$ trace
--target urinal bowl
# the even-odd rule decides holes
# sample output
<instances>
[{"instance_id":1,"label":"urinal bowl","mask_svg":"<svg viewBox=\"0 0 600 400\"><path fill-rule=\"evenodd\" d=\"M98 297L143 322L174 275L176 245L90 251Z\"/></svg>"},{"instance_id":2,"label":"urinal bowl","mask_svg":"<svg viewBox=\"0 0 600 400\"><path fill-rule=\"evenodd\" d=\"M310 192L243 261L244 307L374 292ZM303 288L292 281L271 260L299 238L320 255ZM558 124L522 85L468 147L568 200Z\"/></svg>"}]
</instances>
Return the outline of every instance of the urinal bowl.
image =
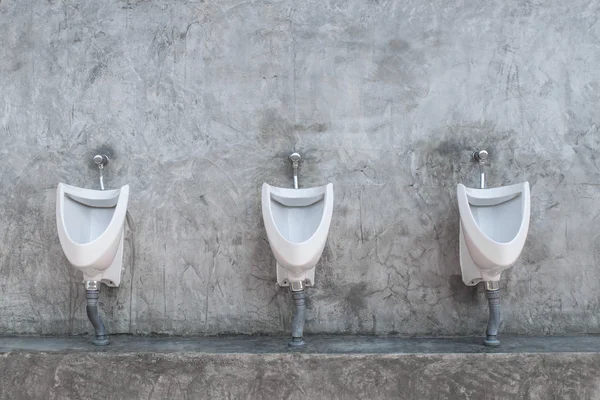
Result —
<instances>
[{"instance_id":1,"label":"urinal bowl","mask_svg":"<svg viewBox=\"0 0 600 400\"><path fill-rule=\"evenodd\" d=\"M460 262L463 281L467 286L473 286L482 281L499 281L502 272L512 266L518 259L524 247L528 231L530 216L530 191L528 182L508 186L486 189L476 189L468 188L460 183L457 188L457 192L460 216Z\"/></svg>"},{"instance_id":2,"label":"urinal bowl","mask_svg":"<svg viewBox=\"0 0 600 400\"><path fill-rule=\"evenodd\" d=\"M58 235L63 250L69 262L77 269L83 272L83 281L98 281L112 287L119 286L122 274L122 267L124 232L124 225L129 194L129 186L125 185L121 189L100 191L80 188L60 183L57 189L56 214Z\"/></svg>"},{"instance_id":3,"label":"urinal bowl","mask_svg":"<svg viewBox=\"0 0 600 400\"><path fill-rule=\"evenodd\" d=\"M314 286L315 274L315 266L320 258L325 246L333 212L333 187L331 183L323 187L296 189L291 189L274 187L264 183L262 190L262 213L269 243L277 263L277 281L280 286L289 286L291 282L302 282L307 286Z\"/></svg>"}]
</instances>

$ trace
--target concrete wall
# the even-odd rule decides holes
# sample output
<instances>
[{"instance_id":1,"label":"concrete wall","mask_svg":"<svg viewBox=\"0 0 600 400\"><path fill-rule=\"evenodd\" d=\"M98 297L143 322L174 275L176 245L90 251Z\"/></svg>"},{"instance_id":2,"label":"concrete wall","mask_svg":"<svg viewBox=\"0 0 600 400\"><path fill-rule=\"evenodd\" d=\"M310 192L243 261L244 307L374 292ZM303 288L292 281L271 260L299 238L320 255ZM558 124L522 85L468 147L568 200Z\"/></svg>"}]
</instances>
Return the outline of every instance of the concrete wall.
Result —
<instances>
[{"instance_id":1,"label":"concrete wall","mask_svg":"<svg viewBox=\"0 0 600 400\"><path fill-rule=\"evenodd\" d=\"M477 169L469 160L471 150L485 147L491 152L490 186L529 180L532 186L531 232L520 263L502 276L504 333L537 334L600 332L600 157L600 22L600 3L590 0L532 2L499 0L466 2L426 1L153 1L1 0L0 13L0 333L62 334L89 331L80 276L67 262L57 238L54 213L56 185L60 182L97 188L97 171L90 158L103 150L112 158L105 177L109 186L131 185L130 211L136 228L127 234L126 270L121 288L102 290L103 315L110 332L194 334L287 332L291 310L288 290L276 288L274 262L263 227L259 199L261 182L287 186L291 184L287 156L293 149L302 153L301 186L334 183L336 200L329 240L317 272L317 287L310 290L306 332L424 335L466 335L482 333L488 315L482 288L467 288L461 283L458 259L458 218L454 188L458 182L477 184Z\"/></svg>"}]
</instances>

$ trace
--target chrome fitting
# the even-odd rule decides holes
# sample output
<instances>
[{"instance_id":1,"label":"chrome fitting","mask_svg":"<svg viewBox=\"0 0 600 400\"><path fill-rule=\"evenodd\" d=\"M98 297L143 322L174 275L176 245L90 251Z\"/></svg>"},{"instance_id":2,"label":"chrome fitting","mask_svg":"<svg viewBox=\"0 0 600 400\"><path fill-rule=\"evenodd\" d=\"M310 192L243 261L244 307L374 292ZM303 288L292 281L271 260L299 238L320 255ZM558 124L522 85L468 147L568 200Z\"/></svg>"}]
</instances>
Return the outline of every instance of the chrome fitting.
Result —
<instances>
[{"instance_id":1,"label":"chrome fitting","mask_svg":"<svg viewBox=\"0 0 600 400\"><path fill-rule=\"evenodd\" d=\"M475 151L472 156L474 160L474 161L478 162L480 175L480 188L484 190L486 182L485 176L485 172L484 167L487 162L489 154L486 150L478 150L480 151Z\"/></svg>"},{"instance_id":2,"label":"chrome fitting","mask_svg":"<svg viewBox=\"0 0 600 400\"><path fill-rule=\"evenodd\" d=\"M304 290L304 282L302 281L294 281L290 282L290 285L292 292L296 292Z\"/></svg>"},{"instance_id":3,"label":"chrome fitting","mask_svg":"<svg viewBox=\"0 0 600 400\"><path fill-rule=\"evenodd\" d=\"M104 168L108 163L109 162L109 158L105 155L95 155L93 158L94 163L98 166L100 173L100 179L99 177L101 190L104 190L103 172Z\"/></svg>"},{"instance_id":4,"label":"chrome fitting","mask_svg":"<svg viewBox=\"0 0 600 400\"><path fill-rule=\"evenodd\" d=\"M86 290L99 290L99 282L97 281L85 281L84 284Z\"/></svg>"},{"instance_id":5,"label":"chrome fitting","mask_svg":"<svg viewBox=\"0 0 600 400\"><path fill-rule=\"evenodd\" d=\"M488 159L489 153L488 154L487 150L478 150L480 151L475 151L473 154L473 159L478 162L481 163L486 163Z\"/></svg>"},{"instance_id":6,"label":"chrome fitting","mask_svg":"<svg viewBox=\"0 0 600 400\"><path fill-rule=\"evenodd\" d=\"M301 158L300 154L296 152L294 152L289 156L289 160L291 161L293 169L293 176L294 188L297 189L299 188L298 183L298 169Z\"/></svg>"},{"instance_id":7,"label":"chrome fitting","mask_svg":"<svg viewBox=\"0 0 600 400\"><path fill-rule=\"evenodd\" d=\"M500 289L498 281L485 281L485 290L488 291L497 291Z\"/></svg>"},{"instance_id":8,"label":"chrome fitting","mask_svg":"<svg viewBox=\"0 0 600 400\"><path fill-rule=\"evenodd\" d=\"M108 164L109 160L109 158L105 155L95 155L93 158L94 163L101 169Z\"/></svg>"},{"instance_id":9,"label":"chrome fitting","mask_svg":"<svg viewBox=\"0 0 600 400\"><path fill-rule=\"evenodd\" d=\"M295 152L289 156L289 158L292 163L294 165L292 166L297 168L300 160L301 160L301 157L299 153Z\"/></svg>"}]
</instances>

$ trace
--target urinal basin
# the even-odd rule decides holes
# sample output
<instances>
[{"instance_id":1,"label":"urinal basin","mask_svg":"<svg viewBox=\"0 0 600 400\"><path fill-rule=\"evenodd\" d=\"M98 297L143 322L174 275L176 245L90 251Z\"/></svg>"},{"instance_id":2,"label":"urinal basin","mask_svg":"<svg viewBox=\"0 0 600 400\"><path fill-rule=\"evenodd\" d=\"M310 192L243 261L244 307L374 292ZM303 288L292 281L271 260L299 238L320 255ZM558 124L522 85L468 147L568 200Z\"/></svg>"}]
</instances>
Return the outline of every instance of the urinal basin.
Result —
<instances>
[{"instance_id":1,"label":"urinal basin","mask_svg":"<svg viewBox=\"0 0 600 400\"><path fill-rule=\"evenodd\" d=\"M473 285L482 280L499 280L502 271L512 266L518 259L524 247L528 232L530 216L530 191L528 182L508 186L485 189L478 189L468 188L461 184L457 185L457 193L460 216L460 257L463 279L467 285ZM480 276L476 276L478 271Z\"/></svg>"},{"instance_id":2,"label":"urinal basin","mask_svg":"<svg viewBox=\"0 0 600 400\"><path fill-rule=\"evenodd\" d=\"M126 185L119 189L111 190L93 190L81 188L59 183L57 190L56 213L58 235L63 250L69 262L77 269L82 270L84 277L84 281L94 280L101 281L110 286L118 286L121 278L123 245L123 233L129 195L129 186Z\"/></svg>"},{"instance_id":3,"label":"urinal basin","mask_svg":"<svg viewBox=\"0 0 600 400\"><path fill-rule=\"evenodd\" d=\"M277 261L278 265L289 271L287 280L304 280L306 276L315 266L321 256L325 246L333 212L333 186L330 182L327 186L311 188L293 189L274 187L264 183L262 189L262 210L265 227L270 246ZM278 280L280 284L285 284L281 278L278 270Z\"/></svg>"}]
</instances>

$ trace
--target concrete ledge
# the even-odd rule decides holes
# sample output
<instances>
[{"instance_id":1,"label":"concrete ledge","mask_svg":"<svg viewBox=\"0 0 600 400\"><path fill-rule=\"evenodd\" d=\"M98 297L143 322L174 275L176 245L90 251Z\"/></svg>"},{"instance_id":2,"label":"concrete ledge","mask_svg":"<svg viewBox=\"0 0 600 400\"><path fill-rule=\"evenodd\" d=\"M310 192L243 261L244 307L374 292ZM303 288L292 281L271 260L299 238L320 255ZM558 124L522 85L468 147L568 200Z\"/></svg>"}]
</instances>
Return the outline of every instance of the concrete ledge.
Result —
<instances>
[{"instance_id":1,"label":"concrete ledge","mask_svg":"<svg viewBox=\"0 0 600 400\"><path fill-rule=\"evenodd\" d=\"M306 350L290 351L286 346L287 338L228 337L224 338L158 338L119 336L111 338L113 343L105 348L96 348L85 338L0 338L0 399L274 399L547 399L600 399L600 337L503 338L503 348L489 349L479 345L481 339L460 338L432 339L408 339L357 337L308 337Z\"/></svg>"}]
</instances>

